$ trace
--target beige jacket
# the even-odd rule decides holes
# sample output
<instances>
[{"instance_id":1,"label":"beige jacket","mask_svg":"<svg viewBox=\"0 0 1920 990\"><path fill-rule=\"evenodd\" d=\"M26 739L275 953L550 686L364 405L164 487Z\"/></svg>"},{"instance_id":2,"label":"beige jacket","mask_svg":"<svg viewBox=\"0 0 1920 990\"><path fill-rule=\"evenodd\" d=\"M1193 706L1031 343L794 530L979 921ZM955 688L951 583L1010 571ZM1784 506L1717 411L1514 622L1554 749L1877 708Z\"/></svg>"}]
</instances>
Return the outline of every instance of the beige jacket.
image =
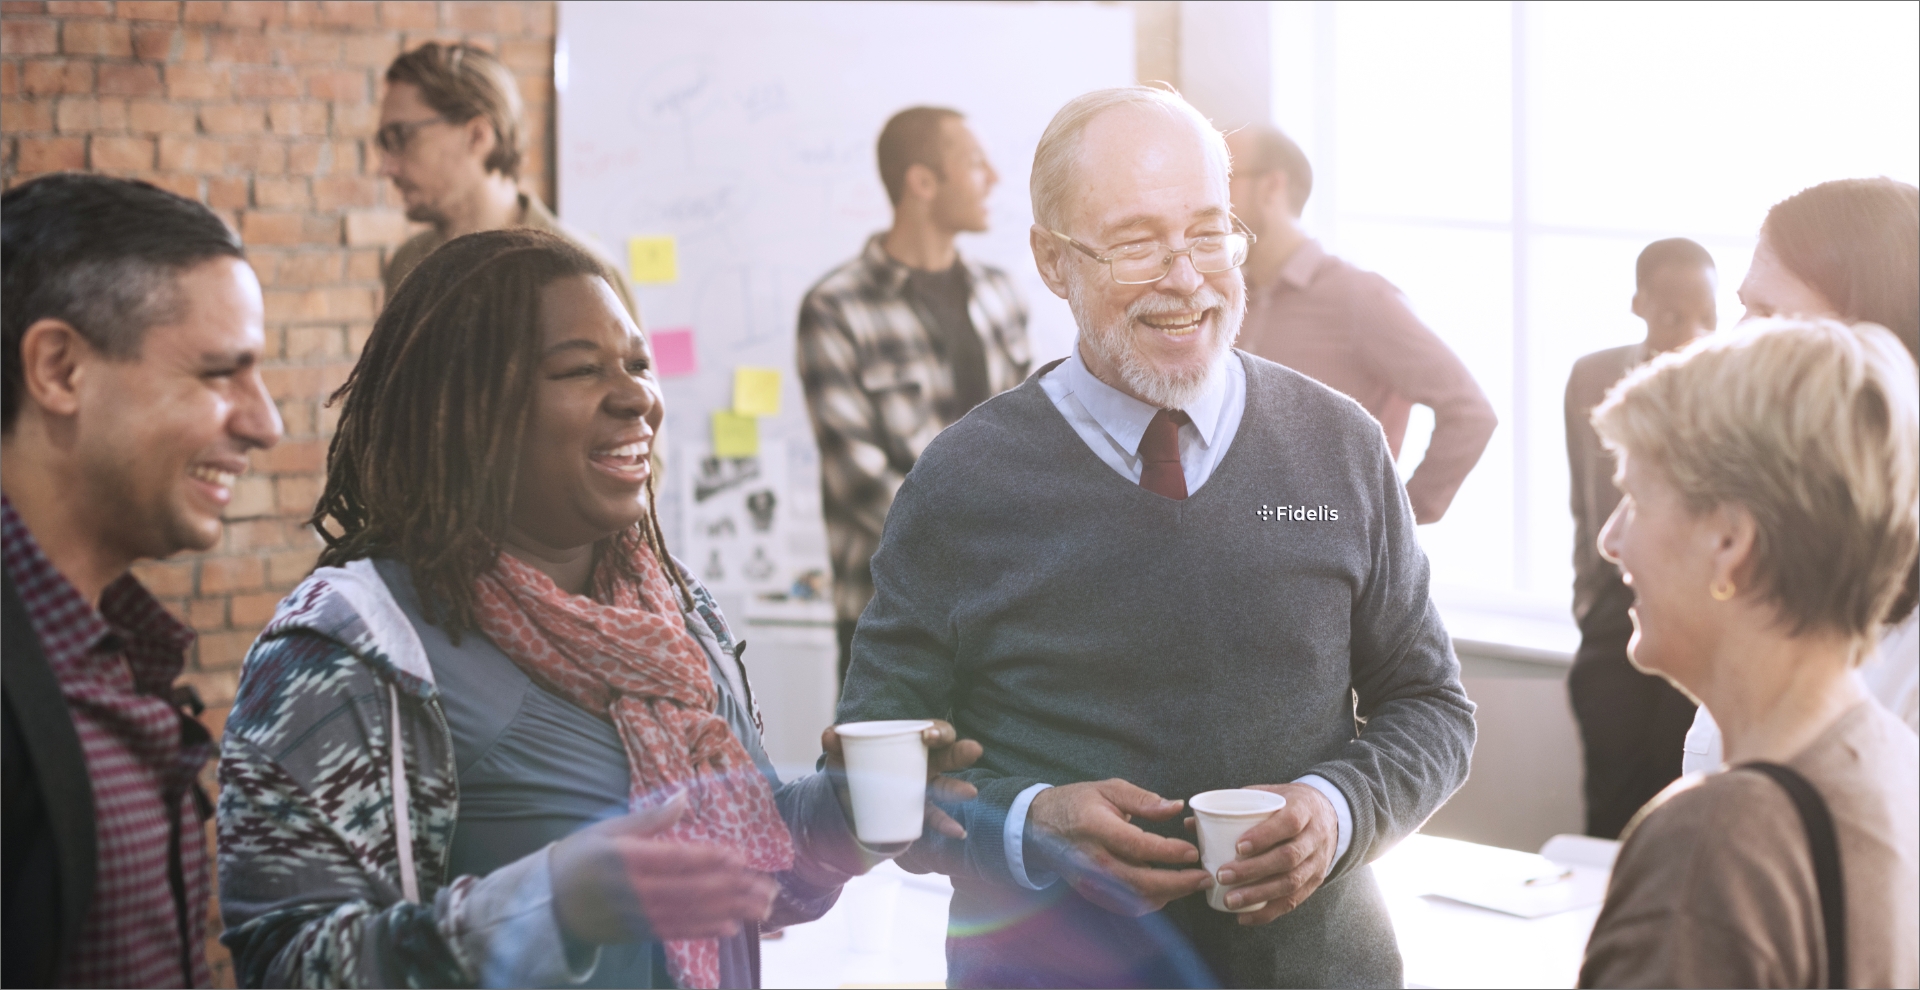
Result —
<instances>
[{"instance_id":1,"label":"beige jacket","mask_svg":"<svg viewBox=\"0 0 1920 990\"><path fill-rule=\"evenodd\" d=\"M641 318L623 269L601 249L582 234L563 225L537 197L523 192L520 196L521 218L519 226L540 230L561 236L601 261L610 271L612 287L638 326ZM430 229L410 238L393 253L382 274L386 298L390 300L401 281L423 260L447 240L440 233Z\"/></svg>"},{"instance_id":2,"label":"beige jacket","mask_svg":"<svg viewBox=\"0 0 1920 990\"><path fill-rule=\"evenodd\" d=\"M1778 783L1756 772L1737 770L1683 777L1654 799L1630 825L1579 975L1582 987L1824 987L1826 947L1809 844L1796 809ZM1788 764L1807 778L1827 801L1838 834L1845 895L1850 987L1920 987L1920 739L1901 720L1876 703L1863 701Z\"/></svg>"}]
</instances>

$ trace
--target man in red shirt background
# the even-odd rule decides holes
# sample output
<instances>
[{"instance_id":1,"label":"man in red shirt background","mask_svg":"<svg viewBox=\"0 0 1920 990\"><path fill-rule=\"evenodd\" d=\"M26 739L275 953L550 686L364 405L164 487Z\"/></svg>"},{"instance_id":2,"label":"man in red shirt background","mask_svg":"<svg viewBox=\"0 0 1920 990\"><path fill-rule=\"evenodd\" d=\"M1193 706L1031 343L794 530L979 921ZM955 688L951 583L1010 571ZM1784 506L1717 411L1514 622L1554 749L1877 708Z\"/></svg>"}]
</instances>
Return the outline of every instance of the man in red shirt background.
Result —
<instances>
[{"instance_id":1,"label":"man in red shirt background","mask_svg":"<svg viewBox=\"0 0 1920 990\"><path fill-rule=\"evenodd\" d=\"M1410 309L1403 295L1384 278L1329 254L1301 228L1299 220L1312 188L1312 166L1295 143L1271 125L1250 125L1227 136L1233 161L1232 198L1235 213L1258 236L1245 267L1248 301L1239 347L1291 368L1351 396L1381 423L1393 455L1398 458L1413 404L1431 407L1435 426L1422 461L1405 485L1418 524L1437 522L1480 457L1498 422L1493 408L1460 359Z\"/></svg>"}]
</instances>

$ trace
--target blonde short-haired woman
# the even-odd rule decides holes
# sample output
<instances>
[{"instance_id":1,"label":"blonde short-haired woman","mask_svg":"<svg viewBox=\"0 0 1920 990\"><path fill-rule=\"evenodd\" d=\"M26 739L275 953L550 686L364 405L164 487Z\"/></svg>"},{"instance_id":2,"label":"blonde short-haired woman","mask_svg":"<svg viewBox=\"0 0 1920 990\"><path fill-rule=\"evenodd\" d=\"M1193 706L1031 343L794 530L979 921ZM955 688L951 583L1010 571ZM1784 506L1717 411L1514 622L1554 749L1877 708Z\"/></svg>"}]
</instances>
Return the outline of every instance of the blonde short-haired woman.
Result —
<instances>
[{"instance_id":1,"label":"blonde short-haired woman","mask_svg":"<svg viewBox=\"0 0 1920 990\"><path fill-rule=\"evenodd\" d=\"M1709 708L1724 733L1728 770L1677 780L1630 823L1581 972L1581 986L1914 986L1920 982L1920 881L1920 741L1901 720L1870 700L1854 671L1920 547L1920 385L1913 360L1892 334L1877 326L1791 318L1756 321L1655 360L1621 382L1594 413L1596 429L1618 456L1623 498L1601 539L1635 591L1633 663L1669 679ZM1822 845L1837 852L1837 870L1818 869ZM1794 777L1811 786L1812 799L1793 797ZM1830 821L1831 842L1819 841L1820 808Z\"/></svg>"}]
</instances>

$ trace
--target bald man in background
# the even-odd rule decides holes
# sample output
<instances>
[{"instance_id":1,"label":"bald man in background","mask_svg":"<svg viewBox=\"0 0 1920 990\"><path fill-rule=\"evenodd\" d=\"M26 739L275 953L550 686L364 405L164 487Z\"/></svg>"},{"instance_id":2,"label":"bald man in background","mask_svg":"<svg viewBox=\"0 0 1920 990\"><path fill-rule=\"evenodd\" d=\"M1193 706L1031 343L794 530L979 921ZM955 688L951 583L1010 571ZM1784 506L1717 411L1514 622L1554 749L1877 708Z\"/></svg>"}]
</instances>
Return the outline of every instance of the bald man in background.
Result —
<instances>
[{"instance_id":1,"label":"bald man in background","mask_svg":"<svg viewBox=\"0 0 1920 990\"><path fill-rule=\"evenodd\" d=\"M1275 127L1254 124L1227 136L1233 159L1232 196L1235 212L1259 238L1245 267L1249 303L1239 346L1247 351L1297 370L1357 400L1382 426L1394 457L1398 459L1413 404L1431 407L1435 422L1426 453L1405 486L1418 524L1439 522L1498 425L1495 411L1460 359L1411 311L1404 296L1384 278L1331 255L1301 229L1299 219L1311 191L1312 167L1296 144Z\"/></svg>"}]
</instances>

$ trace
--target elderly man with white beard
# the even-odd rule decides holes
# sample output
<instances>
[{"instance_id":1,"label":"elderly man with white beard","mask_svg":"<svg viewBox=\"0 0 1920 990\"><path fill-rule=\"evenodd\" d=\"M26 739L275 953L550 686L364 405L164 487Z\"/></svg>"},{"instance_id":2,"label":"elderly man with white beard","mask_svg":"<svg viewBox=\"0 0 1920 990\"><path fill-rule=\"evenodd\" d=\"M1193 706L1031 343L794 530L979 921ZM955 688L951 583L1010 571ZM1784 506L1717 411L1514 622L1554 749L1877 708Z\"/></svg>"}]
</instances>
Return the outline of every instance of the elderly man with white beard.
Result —
<instances>
[{"instance_id":1,"label":"elderly man with white beard","mask_svg":"<svg viewBox=\"0 0 1920 990\"><path fill-rule=\"evenodd\" d=\"M1176 93L1133 86L1089 93L1063 107L1042 137L1033 165L1033 253L1046 284L1070 303L1080 333L1074 353L984 404L933 441L898 492L872 565L877 593L858 624L840 721L947 717L986 754L965 776L981 793L960 811L967 838L925 837L901 863L953 877L949 986L1164 985L1207 978L1180 967L1181 938L1221 983L1233 986L1399 986L1402 971L1392 926L1367 863L1420 825L1465 780L1475 727L1448 638L1428 595L1428 565L1380 426L1350 399L1284 367L1233 349L1246 299L1241 271L1250 238L1230 213L1228 156L1222 136ZM1244 835L1234 861L1212 875L1200 868L1184 801L1201 791L1251 787L1283 795L1286 805ZM1204 891L1225 884L1239 914L1209 909Z\"/></svg>"}]
</instances>

